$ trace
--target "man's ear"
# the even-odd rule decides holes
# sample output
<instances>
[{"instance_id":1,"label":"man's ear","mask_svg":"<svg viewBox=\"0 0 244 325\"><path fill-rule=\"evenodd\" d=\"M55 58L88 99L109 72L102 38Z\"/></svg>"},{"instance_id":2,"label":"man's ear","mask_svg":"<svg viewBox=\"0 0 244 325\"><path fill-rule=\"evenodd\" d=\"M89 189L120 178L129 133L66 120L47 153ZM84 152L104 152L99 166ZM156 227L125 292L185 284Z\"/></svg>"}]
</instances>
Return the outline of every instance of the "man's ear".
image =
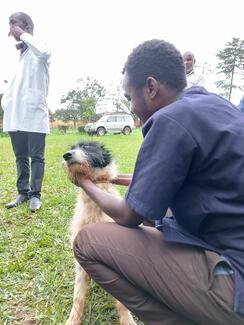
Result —
<instances>
[{"instance_id":1,"label":"man's ear","mask_svg":"<svg viewBox=\"0 0 244 325\"><path fill-rule=\"evenodd\" d=\"M28 23L27 21L25 24L25 28L24 29L27 33L32 34L32 28Z\"/></svg>"},{"instance_id":2,"label":"man's ear","mask_svg":"<svg viewBox=\"0 0 244 325\"><path fill-rule=\"evenodd\" d=\"M27 24L25 29L27 33L31 34L32 32L31 27Z\"/></svg>"},{"instance_id":3,"label":"man's ear","mask_svg":"<svg viewBox=\"0 0 244 325\"><path fill-rule=\"evenodd\" d=\"M152 77L148 77L146 81L146 88L148 96L152 99L156 98L159 91L159 83L156 79Z\"/></svg>"}]
</instances>

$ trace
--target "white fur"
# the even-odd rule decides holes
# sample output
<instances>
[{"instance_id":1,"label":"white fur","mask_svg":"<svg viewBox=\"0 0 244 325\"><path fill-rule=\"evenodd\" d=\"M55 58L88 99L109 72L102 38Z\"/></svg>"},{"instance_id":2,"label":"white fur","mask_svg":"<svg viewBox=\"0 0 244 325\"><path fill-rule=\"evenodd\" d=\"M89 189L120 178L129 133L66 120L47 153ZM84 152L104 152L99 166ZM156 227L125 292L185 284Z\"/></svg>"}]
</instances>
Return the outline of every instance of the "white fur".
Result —
<instances>
[{"instance_id":1,"label":"white fur","mask_svg":"<svg viewBox=\"0 0 244 325\"><path fill-rule=\"evenodd\" d=\"M71 243L83 226L87 224L108 221L113 221L110 217L105 214L89 197L80 187L78 194L73 217L71 223ZM88 275L75 260L75 281L73 303L72 309L68 321L67 319L66 325L79 325L82 320L85 301L88 288ZM110 164L103 169L97 168L93 169L92 174L92 179L95 180L103 177L109 179L113 179L118 174L114 162ZM120 325L136 325L131 314L126 307L117 301L116 306ZM108 183L100 183L96 185L106 191L115 195L119 195L111 183L107 182ZM85 154L75 152L75 158L80 161L85 158Z\"/></svg>"}]
</instances>

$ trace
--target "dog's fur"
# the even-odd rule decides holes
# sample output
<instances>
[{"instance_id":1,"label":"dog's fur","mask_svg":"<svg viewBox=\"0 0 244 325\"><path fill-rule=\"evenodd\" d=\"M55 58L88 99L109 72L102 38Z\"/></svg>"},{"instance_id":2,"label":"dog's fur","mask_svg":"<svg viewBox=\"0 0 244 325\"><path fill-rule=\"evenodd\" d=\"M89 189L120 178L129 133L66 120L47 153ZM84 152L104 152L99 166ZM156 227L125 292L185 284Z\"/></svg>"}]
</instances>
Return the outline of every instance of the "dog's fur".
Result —
<instances>
[{"instance_id":1,"label":"dog's fur","mask_svg":"<svg viewBox=\"0 0 244 325\"><path fill-rule=\"evenodd\" d=\"M97 182L97 186L110 193L117 194L113 186L109 181L117 175L115 163L113 162L111 154L105 147L105 146L98 142L81 142L71 147L71 150L63 155L65 165L69 179L75 184L77 185L77 175L82 174L89 176L93 182ZM104 213L88 196L84 191L80 188L71 225L71 243L85 224L96 223L108 221L114 221ZM83 312L88 286L88 275L75 260L75 281L73 302L73 306L69 318L66 323L66 325L80 325L83 316ZM116 305L120 323L120 325L136 325L131 314L124 305L123 306L118 300Z\"/></svg>"}]
</instances>

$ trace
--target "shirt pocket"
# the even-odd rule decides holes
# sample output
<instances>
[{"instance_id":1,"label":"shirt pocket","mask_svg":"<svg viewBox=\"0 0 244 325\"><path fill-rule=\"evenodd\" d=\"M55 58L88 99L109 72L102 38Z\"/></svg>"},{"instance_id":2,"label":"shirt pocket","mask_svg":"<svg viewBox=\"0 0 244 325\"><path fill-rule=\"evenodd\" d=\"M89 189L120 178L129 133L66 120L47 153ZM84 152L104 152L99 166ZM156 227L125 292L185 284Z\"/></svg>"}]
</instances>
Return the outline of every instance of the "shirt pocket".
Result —
<instances>
[{"instance_id":1,"label":"shirt pocket","mask_svg":"<svg viewBox=\"0 0 244 325\"><path fill-rule=\"evenodd\" d=\"M33 110L39 110L37 109L45 110L46 108L46 100L45 96L44 91L38 89L32 88L28 88L26 91L24 96L23 97L23 102L25 106L29 109Z\"/></svg>"}]
</instances>

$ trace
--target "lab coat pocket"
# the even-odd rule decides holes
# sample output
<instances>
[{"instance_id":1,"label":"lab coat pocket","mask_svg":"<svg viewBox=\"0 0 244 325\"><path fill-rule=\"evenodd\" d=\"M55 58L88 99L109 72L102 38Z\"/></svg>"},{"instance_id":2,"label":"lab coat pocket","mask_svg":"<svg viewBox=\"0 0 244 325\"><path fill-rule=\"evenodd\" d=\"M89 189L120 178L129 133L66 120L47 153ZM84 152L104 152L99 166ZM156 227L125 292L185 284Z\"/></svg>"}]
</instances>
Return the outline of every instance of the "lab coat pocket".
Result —
<instances>
[{"instance_id":1,"label":"lab coat pocket","mask_svg":"<svg viewBox=\"0 0 244 325\"><path fill-rule=\"evenodd\" d=\"M33 88L28 88L24 96L23 100L27 108L31 110L45 110L46 106L46 102L44 92L41 90Z\"/></svg>"}]
</instances>

